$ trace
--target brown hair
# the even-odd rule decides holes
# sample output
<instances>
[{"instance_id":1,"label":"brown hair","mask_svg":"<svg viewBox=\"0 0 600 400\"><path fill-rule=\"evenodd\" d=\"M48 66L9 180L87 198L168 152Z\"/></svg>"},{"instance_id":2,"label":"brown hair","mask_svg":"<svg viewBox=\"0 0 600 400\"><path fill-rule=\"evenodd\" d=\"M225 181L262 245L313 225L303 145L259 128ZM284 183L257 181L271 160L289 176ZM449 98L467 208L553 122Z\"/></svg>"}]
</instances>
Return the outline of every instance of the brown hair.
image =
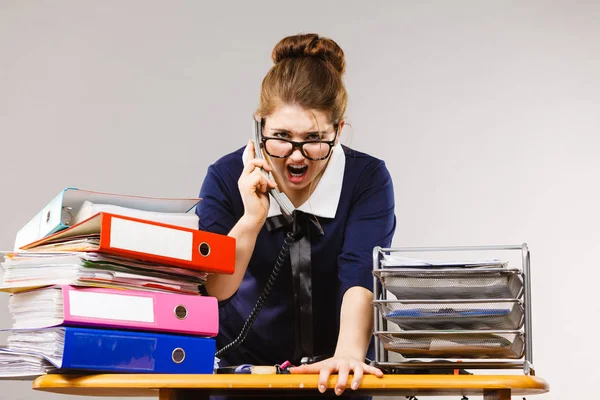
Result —
<instances>
[{"instance_id":1,"label":"brown hair","mask_svg":"<svg viewBox=\"0 0 600 400\"><path fill-rule=\"evenodd\" d=\"M275 64L269 71L263 80L261 89L260 102L257 114L264 117L272 113L278 104L298 105L306 109L312 109L328 113L332 124L337 124L343 119L347 104L347 93L341 78L345 71L345 58L342 50L337 43L328 38L322 37L314 33L289 36L284 38L273 48L272 59Z\"/></svg>"}]
</instances>

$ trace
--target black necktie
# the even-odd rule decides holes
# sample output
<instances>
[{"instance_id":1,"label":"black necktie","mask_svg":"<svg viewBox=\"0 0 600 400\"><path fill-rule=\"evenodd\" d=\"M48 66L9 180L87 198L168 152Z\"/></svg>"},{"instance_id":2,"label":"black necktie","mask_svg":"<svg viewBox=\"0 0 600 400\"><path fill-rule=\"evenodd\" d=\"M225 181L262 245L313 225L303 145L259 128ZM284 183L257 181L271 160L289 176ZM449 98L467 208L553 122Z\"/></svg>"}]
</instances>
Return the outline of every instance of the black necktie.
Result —
<instances>
[{"instance_id":1,"label":"black necktie","mask_svg":"<svg viewBox=\"0 0 600 400\"><path fill-rule=\"evenodd\" d=\"M270 231L284 227L291 227L295 240L290 246L290 257L293 281L294 296L296 309L296 348L293 360L298 360L304 356L313 356L312 286L311 267L311 243L310 238L311 232L320 236L325 234L314 216L295 209L291 220L282 215L269 217L266 222L266 227Z\"/></svg>"}]
</instances>

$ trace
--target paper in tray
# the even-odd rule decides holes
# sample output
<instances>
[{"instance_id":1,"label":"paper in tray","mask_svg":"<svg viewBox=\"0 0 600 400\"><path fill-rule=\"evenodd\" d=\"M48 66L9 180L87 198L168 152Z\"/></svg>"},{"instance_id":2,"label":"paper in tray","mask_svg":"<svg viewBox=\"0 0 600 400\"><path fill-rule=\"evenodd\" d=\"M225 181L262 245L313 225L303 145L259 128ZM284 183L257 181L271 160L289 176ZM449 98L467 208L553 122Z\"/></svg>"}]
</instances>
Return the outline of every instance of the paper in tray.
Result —
<instances>
[{"instance_id":1,"label":"paper in tray","mask_svg":"<svg viewBox=\"0 0 600 400\"><path fill-rule=\"evenodd\" d=\"M384 349L398 353L407 358L493 359L503 358L508 359L517 359L523 357L524 345L522 333L518 331L497 333L491 332L434 332L415 331L411 332L374 332L383 344Z\"/></svg>"},{"instance_id":2,"label":"paper in tray","mask_svg":"<svg viewBox=\"0 0 600 400\"><path fill-rule=\"evenodd\" d=\"M523 281L517 269L490 269L472 270L450 269L431 269L421 270L397 268L389 269L385 268L372 271L386 289L399 299L517 299L521 296L523 288Z\"/></svg>"},{"instance_id":3,"label":"paper in tray","mask_svg":"<svg viewBox=\"0 0 600 400\"><path fill-rule=\"evenodd\" d=\"M431 267L440 268L502 268L507 266L508 262L503 260L497 259L465 260L428 260L408 258L395 255L385 254L381 262L382 267L391 268L407 267L410 268L427 268Z\"/></svg>"},{"instance_id":4,"label":"paper in tray","mask_svg":"<svg viewBox=\"0 0 600 400\"><path fill-rule=\"evenodd\" d=\"M374 304L385 319L397 325L404 330L452 330L456 329L469 330L515 330L521 328L524 318L524 311L521 303L513 300L501 301L470 301L466 300L453 302L441 301L416 301L406 302L395 300L375 300Z\"/></svg>"},{"instance_id":5,"label":"paper in tray","mask_svg":"<svg viewBox=\"0 0 600 400\"><path fill-rule=\"evenodd\" d=\"M511 311L507 309L488 310L484 309L458 310L454 309L442 308L442 309L435 311L427 311L415 309L411 310L400 310L392 311L385 316L389 318L410 316L417 317L452 317L459 316L457 317L470 316L484 316L482 317L491 316L506 315Z\"/></svg>"}]
</instances>

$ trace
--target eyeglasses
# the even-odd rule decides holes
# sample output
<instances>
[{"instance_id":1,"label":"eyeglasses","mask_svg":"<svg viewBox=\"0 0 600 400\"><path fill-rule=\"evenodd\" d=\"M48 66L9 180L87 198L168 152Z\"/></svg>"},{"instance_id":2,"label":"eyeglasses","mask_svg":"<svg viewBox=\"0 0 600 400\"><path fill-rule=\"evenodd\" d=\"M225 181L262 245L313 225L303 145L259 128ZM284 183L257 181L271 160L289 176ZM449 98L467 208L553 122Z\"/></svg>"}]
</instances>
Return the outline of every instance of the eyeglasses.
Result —
<instances>
[{"instance_id":1,"label":"eyeglasses","mask_svg":"<svg viewBox=\"0 0 600 400\"><path fill-rule=\"evenodd\" d=\"M269 137L262 137L262 146L268 155L275 158L285 158L290 156L296 148L300 149L302 155L307 159L315 161L323 160L329 157L332 148L335 144L338 132L336 124L335 129L335 135L332 141L325 141L321 140L297 142L281 138Z\"/></svg>"}]
</instances>

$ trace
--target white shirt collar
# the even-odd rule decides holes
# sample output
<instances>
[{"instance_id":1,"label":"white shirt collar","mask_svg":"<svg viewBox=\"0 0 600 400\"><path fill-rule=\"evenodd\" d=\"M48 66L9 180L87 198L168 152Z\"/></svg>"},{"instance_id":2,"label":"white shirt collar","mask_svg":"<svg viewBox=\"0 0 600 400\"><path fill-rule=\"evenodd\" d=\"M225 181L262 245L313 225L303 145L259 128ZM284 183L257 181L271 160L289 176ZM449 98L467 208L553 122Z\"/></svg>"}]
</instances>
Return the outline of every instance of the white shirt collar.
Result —
<instances>
[{"instance_id":1,"label":"white shirt collar","mask_svg":"<svg viewBox=\"0 0 600 400\"><path fill-rule=\"evenodd\" d=\"M345 154L340 142L333 148L329 162L315 189L309 198L297 210L325 218L334 218L339 202L341 194L343 178L345 167ZM278 205L271 195L270 198L270 208L267 216L270 217L282 214ZM242 155L243 164L246 165L247 151L247 146Z\"/></svg>"}]
</instances>

